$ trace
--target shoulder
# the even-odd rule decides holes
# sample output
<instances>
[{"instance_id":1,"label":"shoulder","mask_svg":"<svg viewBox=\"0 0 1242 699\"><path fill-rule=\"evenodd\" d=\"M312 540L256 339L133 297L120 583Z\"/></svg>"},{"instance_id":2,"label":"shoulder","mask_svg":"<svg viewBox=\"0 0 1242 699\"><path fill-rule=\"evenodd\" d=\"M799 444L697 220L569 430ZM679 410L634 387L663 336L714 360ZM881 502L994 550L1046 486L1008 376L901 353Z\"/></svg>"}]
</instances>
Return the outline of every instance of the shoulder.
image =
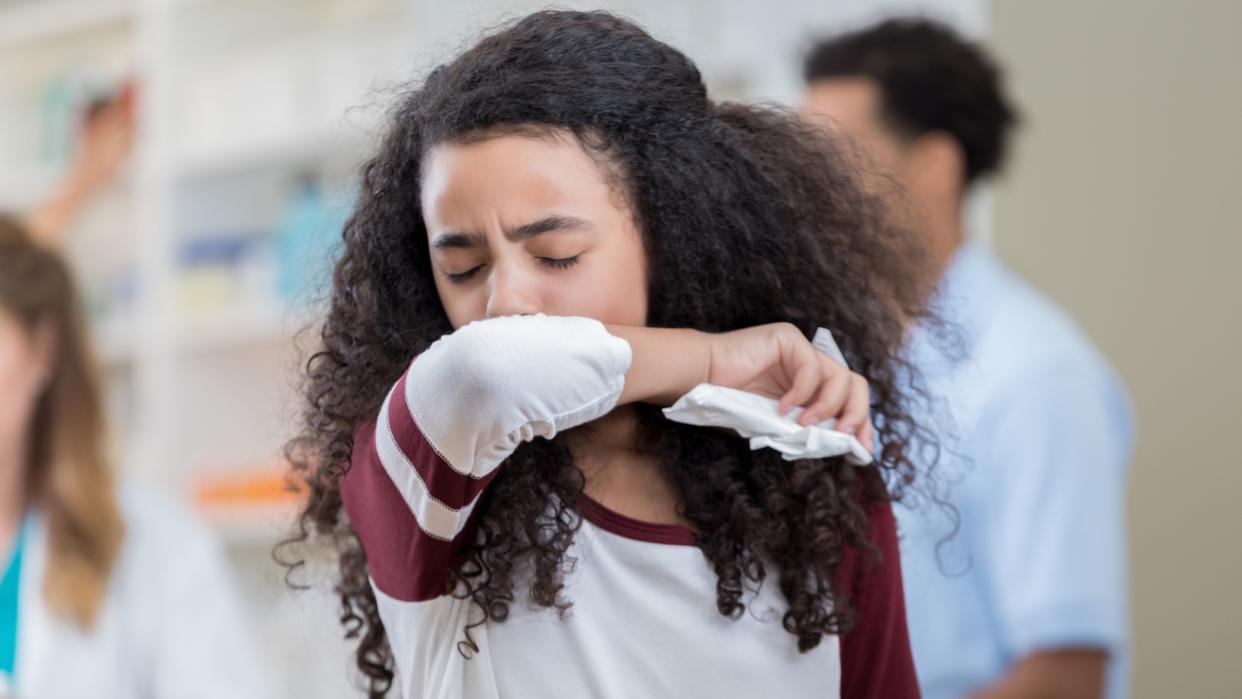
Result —
<instances>
[{"instance_id":1,"label":"shoulder","mask_svg":"<svg viewBox=\"0 0 1242 699\"><path fill-rule=\"evenodd\" d=\"M169 495L151 486L128 479L122 479L117 488L117 496L125 526L125 537L122 556L123 562L153 577L170 577L178 570L190 573L215 564L223 555L222 548L213 533L190 509Z\"/></svg>"},{"instance_id":2,"label":"shoulder","mask_svg":"<svg viewBox=\"0 0 1242 699\"><path fill-rule=\"evenodd\" d=\"M859 583L876 573L883 575L885 570L892 572L890 564L898 558L896 522L891 503L884 501L871 501L863 504L867 519L867 541L873 548L861 548L857 546L846 546L843 552L841 568L837 577L844 584L848 585L847 595L852 596L860 587Z\"/></svg>"},{"instance_id":3,"label":"shoulder","mask_svg":"<svg viewBox=\"0 0 1242 699\"><path fill-rule=\"evenodd\" d=\"M1071 363L1102 373L1110 373L1107 363L1083 330L1069 314L1049 297L1026 281L1006 269L1005 274L998 277L995 290L996 305L988 327L981 335L980 349L989 361L1000 362L1000 350L1021 348L1020 356L1025 358L1014 367L1019 371L1025 366L1047 363Z\"/></svg>"},{"instance_id":4,"label":"shoulder","mask_svg":"<svg viewBox=\"0 0 1242 699\"><path fill-rule=\"evenodd\" d=\"M965 387L958 409L963 427L972 423L979 417L1016 398L1052 393L1069 393L1099 402L1118 415L1128 414L1128 398L1123 384L1106 359L1070 315L1050 298L1006 267L990 253L983 263L987 271L979 275L971 305L978 304L963 335L965 356L958 377Z\"/></svg>"},{"instance_id":5,"label":"shoulder","mask_svg":"<svg viewBox=\"0 0 1242 699\"><path fill-rule=\"evenodd\" d=\"M908 634L900 558L895 521L891 504L885 500L865 503L868 518L867 537L872 549L846 548L836 579L842 595L850 601L854 624L841 638L842 685L841 696L855 698L918 697L919 693Z\"/></svg>"}]
</instances>

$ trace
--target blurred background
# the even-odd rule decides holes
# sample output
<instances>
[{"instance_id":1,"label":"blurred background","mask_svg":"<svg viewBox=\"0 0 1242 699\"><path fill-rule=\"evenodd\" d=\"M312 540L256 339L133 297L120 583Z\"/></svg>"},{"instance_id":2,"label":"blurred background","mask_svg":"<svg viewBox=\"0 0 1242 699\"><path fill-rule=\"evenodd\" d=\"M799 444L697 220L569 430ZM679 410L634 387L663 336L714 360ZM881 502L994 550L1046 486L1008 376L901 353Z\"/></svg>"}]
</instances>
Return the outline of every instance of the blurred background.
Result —
<instances>
[{"instance_id":1,"label":"blurred background","mask_svg":"<svg viewBox=\"0 0 1242 699\"><path fill-rule=\"evenodd\" d=\"M351 203L356 169L374 145L393 91L500 21L545 6L534 2L433 2L429 0L0 0L0 210L23 211L48 194L73 152L85 111L125 89L135 90L138 126L134 152L120 176L76 221L68 245L89 308L107 379L117 461L128 477L145 480L190 502L224 540L272 675L285 697L347 696L350 661L326 588L291 596L269 553L293 519L294 497L283 490L281 446L297 427L296 370L305 350L335 237ZM1242 372L1233 360L1242 343L1237 306L1242 297L1242 199L1229 190L1242 181L1242 45L1233 34L1242 23L1242 5L1230 2L929 0L915 3L854 0L615 0L561 5L614 10L632 17L697 60L715 97L794 102L801 88L800 60L811 38L902 11L940 17L988 44L1006 67L1011 91L1026 118L1006 177L975 196L972 233L992 240L1004 259L1071 311L1127 381L1139 416L1139 444L1129 491L1135 697L1237 696L1233 654L1242 645L1242 554L1233 498L1242 488L1242 461L1223 439L1241 418Z\"/></svg>"}]
</instances>

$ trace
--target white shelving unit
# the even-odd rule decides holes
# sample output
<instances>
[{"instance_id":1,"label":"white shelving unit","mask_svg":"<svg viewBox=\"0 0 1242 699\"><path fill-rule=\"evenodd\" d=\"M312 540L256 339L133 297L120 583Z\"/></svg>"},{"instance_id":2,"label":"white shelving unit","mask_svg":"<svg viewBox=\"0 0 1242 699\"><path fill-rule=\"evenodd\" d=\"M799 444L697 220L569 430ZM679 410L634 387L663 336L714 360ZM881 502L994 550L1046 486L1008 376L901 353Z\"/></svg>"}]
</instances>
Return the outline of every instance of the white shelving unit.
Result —
<instances>
[{"instance_id":1,"label":"white shelving unit","mask_svg":"<svg viewBox=\"0 0 1242 699\"><path fill-rule=\"evenodd\" d=\"M95 314L99 356L107 373L124 472L188 497L203 481L253 477L256 469L269 469L296 425L294 333L310 318L306 311L290 311L271 283L225 293L187 290L186 246L192 242L245 234L269 240L298 177L313 171L331 191L348 191L349 177L373 146L389 98L383 86L403 83L450 55L487 27L546 5L542 2L406 0L0 0L0 209L28 206L54 182L60 163L48 140L47 114L58 84L82 91L134 75L139 85L140 131L134 159L124 177L75 234L71 253ZM887 8L910 9L912 2L697 0L603 0L557 4L610 9L635 17L656 34L694 56L718 96L790 99L797 93L797 58L808 35ZM348 660L329 597L289 603L277 568L266 554L292 516L286 505L240 506L203 513L228 544L271 656L266 664L287 697L345 697ZM929 0L912 6L931 8L977 33L985 25L984 0ZM218 291L219 269L205 286Z\"/></svg>"},{"instance_id":2,"label":"white shelving unit","mask_svg":"<svg viewBox=\"0 0 1242 699\"><path fill-rule=\"evenodd\" d=\"M273 270L265 289L239 288L205 301L187 290L186 244L241 230L270 241L297 177L311 171L333 186L347 181L349 173L366 155L376 117L347 110L366 101L371 80L400 72L410 5L402 0L274 0L259 2L232 0L23 0L0 3L0 82L7 96L0 104L0 207L19 210L34 203L52 187L64 163L44 145L58 125L47 122L48 103L63 85L77 100L132 75L139 83L139 139L122 182L103 194L75 231L69 252L94 315L97 352L107 378L122 471L190 501L202 483L251 478L279 469L275 459L295 427L293 338L308 314L289 308L277 292ZM288 503L238 502L201 509L204 519L225 542L247 600L280 696L336 697L349 695L349 646L342 640L330 595L292 596L270 554L273 544L290 529L296 509ZM349 63L327 73L335 83L325 90L296 72L299 65L334 60L366 37ZM267 65L266 81L300 83L300 95L256 83L251 64ZM250 120L249 111L281 115ZM262 102L266 92L286 103Z\"/></svg>"},{"instance_id":3,"label":"white shelving unit","mask_svg":"<svg viewBox=\"0 0 1242 699\"><path fill-rule=\"evenodd\" d=\"M97 0L93 2L82 2L78 0L44 0L40 2L10 2L7 7L0 5L4 20L0 24L0 50L25 43L31 43L45 40L49 37L81 31L89 31L105 24L130 20L135 16L137 8L134 0Z\"/></svg>"}]
</instances>

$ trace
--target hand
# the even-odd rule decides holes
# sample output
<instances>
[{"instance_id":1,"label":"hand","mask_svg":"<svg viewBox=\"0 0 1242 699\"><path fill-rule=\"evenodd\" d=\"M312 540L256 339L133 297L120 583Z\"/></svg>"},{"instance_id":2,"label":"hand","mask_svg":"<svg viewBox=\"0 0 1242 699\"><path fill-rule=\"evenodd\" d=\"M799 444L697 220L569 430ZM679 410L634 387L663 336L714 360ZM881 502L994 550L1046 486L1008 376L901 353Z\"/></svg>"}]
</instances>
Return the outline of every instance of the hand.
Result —
<instances>
[{"instance_id":1,"label":"hand","mask_svg":"<svg viewBox=\"0 0 1242 699\"><path fill-rule=\"evenodd\" d=\"M91 112L86 118L81 143L66 174L49 197L26 214L25 223L33 239L48 248L57 249L62 246L70 224L97 191L112 181L127 157L132 145L135 128L134 88L129 84L114 98Z\"/></svg>"},{"instance_id":2,"label":"hand","mask_svg":"<svg viewBox=\"0 0 1242 699\"><path fill-rule=\"evenodd\" d=\"M83 127L81 142L73 161L70 176L75 186L80 187L83 197L112 181L125 161L132 147L136 123L134 87L130 84L124 87L116 96L87 115Z\"/></svg>"},{"instance_id":3,"label":"hand","mask_svg":"<svg viewBox=\"0 0 1242 699\"><path fill-rule=\"evenodd\" d=\"M871 448L874 431L869 419L870 407L869 387L865 379L814 348L809 340L792 324L776 323L708 336L709 346L708 383L734 388L766 396L778 400L778 410L783 415L797 405L804 408L798 424L807 425L830 418L837 418L835 429L856 435L866 447Z\"/></svg>"}]
</instances>

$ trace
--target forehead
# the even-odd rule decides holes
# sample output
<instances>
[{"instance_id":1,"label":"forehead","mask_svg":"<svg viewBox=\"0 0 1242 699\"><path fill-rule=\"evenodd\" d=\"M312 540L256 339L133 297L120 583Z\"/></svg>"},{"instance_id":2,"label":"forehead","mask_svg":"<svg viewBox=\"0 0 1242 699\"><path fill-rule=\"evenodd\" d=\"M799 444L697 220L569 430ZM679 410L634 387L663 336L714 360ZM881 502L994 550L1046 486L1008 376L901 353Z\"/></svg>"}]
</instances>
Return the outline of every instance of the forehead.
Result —
<instances>
[{"instance_id":1,"label":"forehead","mask_svg":"<svg viewBox=\"0 0 1242 699\"><path fill-rule=\"evenodd\" d=\"M830 119L847 131L857 131L876 128L880 112L881 92L879 85L869 78L855 77L844 77L817 80L808 85L804 93L803 110L808 116Z\"/></svg>"},{"instance_id":2,"label":"forehead","mask_svg":"<svg viewBox=\"0 0 1242 699\"><path fill-rule=\"evenodd\" d=\"M534 209L568 206L582 207L609 201L610 188L601 169L572 136L511 134L460 143L445 143L432 147L424 163L422 182L422 205L429 218L465 213L485 208L516 206Z\"/></svg>"}]
</instances>

